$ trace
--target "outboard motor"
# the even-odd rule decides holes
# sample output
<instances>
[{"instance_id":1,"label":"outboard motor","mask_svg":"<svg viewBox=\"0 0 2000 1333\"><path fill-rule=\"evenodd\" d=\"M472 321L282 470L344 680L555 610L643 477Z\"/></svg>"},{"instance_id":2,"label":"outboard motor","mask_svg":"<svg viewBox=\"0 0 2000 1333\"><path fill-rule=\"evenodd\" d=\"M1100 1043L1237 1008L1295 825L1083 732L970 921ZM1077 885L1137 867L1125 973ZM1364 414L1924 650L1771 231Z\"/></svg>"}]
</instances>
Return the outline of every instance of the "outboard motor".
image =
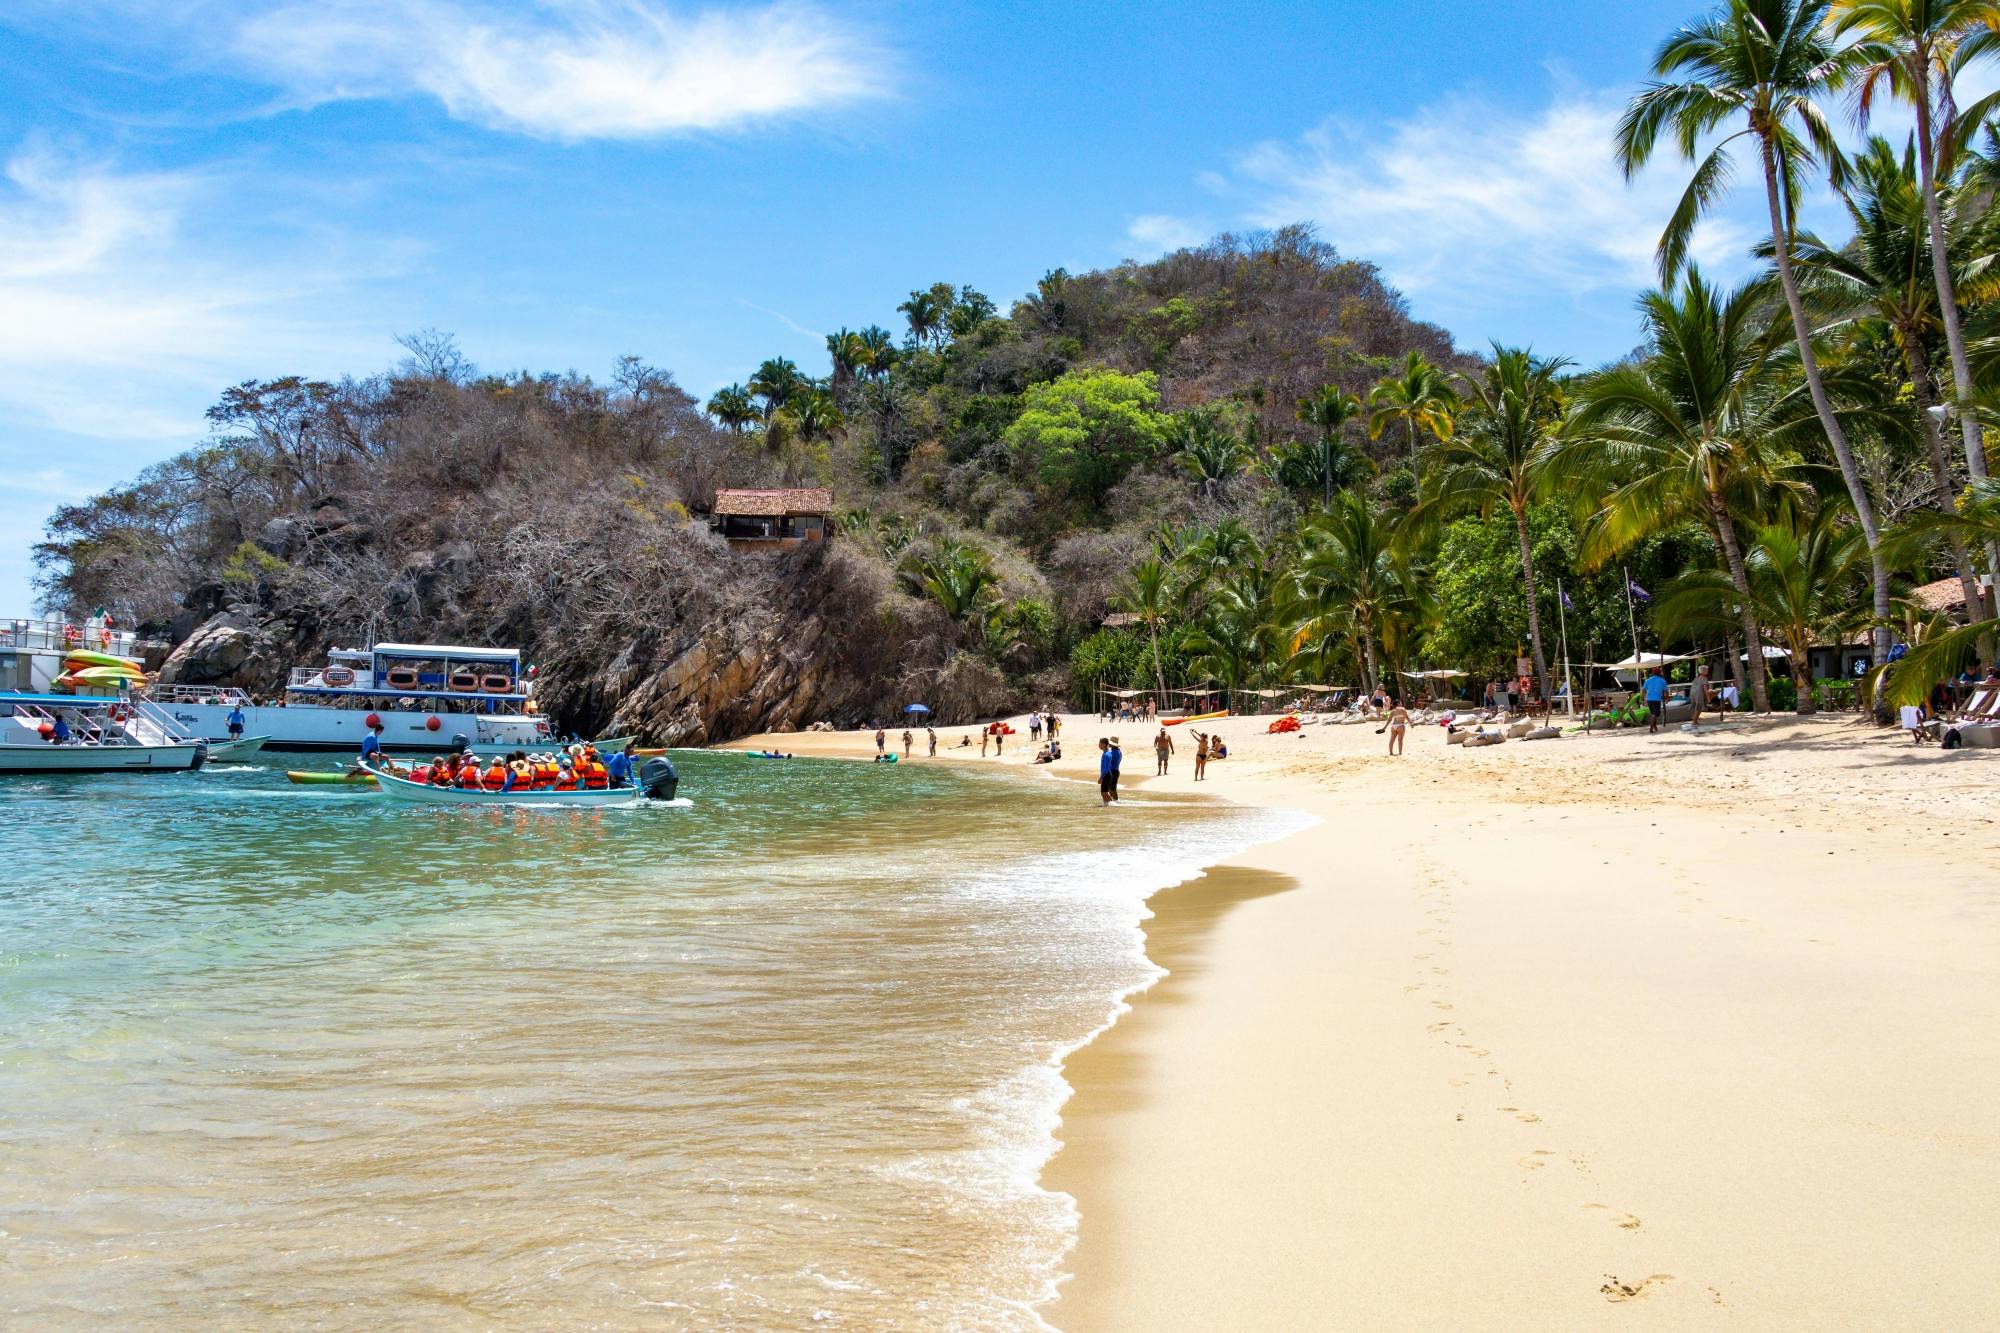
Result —
<instances>
[{"instance_id":1,"label":"outboard motor","mask_svg":"<svg viewBox=\"0 0 2000 1333\"><path fill-rule=\"evenodd\" d=\"M640 784L645 797L652 800L669 801L676 799L678 784L678 774L672 763L666 757L655 757L645 762L640 773Z\"/></svg>"},{"instance_id":2,"label":"outboard motor","mask_svg":"<svg viewBox=\"0 0 2000 1333\"><path fill-rule=\"evenodd\" d=\"M451 752L455 755L462 754L468 751L471 746L470 739L463 733L454 733L451 739Z\"/></svg>"}]
</instances>

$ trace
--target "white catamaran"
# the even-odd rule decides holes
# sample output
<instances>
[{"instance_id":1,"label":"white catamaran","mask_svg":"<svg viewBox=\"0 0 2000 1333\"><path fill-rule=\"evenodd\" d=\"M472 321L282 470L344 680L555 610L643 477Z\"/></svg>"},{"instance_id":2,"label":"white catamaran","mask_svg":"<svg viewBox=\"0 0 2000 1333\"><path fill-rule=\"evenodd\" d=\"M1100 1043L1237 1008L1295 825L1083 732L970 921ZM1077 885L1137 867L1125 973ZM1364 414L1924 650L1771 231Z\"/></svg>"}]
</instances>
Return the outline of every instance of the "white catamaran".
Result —
<instances>
[{"instance_id":1,"label":"white catamaran","mask_svg":"<svg viewBox=\"0 0 2000 1333\"><path fill-rule=\"evenodd\" d=\"M229 739L231 716L240 712L244 735L265 736L264 749L357 751L372 719L382 726L380 742L384 751L441 752L461 736L474 748L507 750L545 744L552 735L547 721L536 714L517 650L447 645L379 643L368 649L333 649L324 665L293 668L281 700L259 704L239 688L175 685L153 687L152 697L194 734L218 741Z\"/></svg>"}]
</instances>

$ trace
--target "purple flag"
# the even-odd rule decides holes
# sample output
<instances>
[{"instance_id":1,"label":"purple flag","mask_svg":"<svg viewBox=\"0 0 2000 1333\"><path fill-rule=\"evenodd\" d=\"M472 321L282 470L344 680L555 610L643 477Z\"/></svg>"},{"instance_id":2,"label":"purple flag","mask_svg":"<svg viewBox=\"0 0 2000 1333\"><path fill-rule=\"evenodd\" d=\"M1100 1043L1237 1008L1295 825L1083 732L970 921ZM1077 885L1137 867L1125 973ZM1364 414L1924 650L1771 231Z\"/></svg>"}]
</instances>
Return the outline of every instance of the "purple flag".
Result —
<instances>
[{"instance_id":1,"label":"purple flag","mask_svg":"<svg viewBox=\"0 0 2000 1333\"><path fill-rule=\"evenodd\" d=\"M1566 591L1559 588L1559 594L1564 610L1575 610L1573 602L1568 595Z\"/></svg>"},{"instance_id":2,"label":"purple flag","mask_svg":"<svg viewBox=\"0 0 2000 1333\"><path fill-rule=\"evenodd\" d=\"M1628 592L1639 601L1648 602L1652 601L1652 595L1628 576L1627 581Z\"/></svg>"}]
</instances>

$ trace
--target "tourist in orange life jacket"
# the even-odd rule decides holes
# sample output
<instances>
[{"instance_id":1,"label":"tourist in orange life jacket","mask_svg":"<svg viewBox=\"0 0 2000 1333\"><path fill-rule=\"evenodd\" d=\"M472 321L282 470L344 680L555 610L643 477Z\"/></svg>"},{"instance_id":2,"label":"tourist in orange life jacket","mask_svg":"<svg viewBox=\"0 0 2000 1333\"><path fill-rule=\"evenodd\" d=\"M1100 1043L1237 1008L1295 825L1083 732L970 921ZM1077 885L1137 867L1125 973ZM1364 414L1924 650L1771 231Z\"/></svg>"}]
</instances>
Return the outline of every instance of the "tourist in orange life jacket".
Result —
<instances>
[{"instance_id":1,"label":"tourist in orange life jacket","mask_svg":"<svg viewBox=\"0 0 2000 1333\"><path fill-rule=\"evenodd\" d=\"M490 792L497 792L504 789L507 781L508 771L503 760L496 756L485 769L481 782L482 788Z\"/></svg>"},{"instance_id":2,"label":"tourist in orange life jacket","mask_svg":"<svg viewBox=\"0 0 2000 1333\"><path fill-rule=\"evenodd\" d=\"M577 788L577 777L573 761L567 754L560 758L557 778L553 788L558 791L571 791Z\"/></svg>"},{"instance_id":3,"label":"tourist in orange life jacket","mask_svg":"<svg viewBox=\"0 0 2000 1333\"><path fill-rule=\"evenodd\" d=\"M448 787L454 784L455 772L451 759L446 756L438 756L432 763L432 780L435 786Z\"/></svg>"},{"instance_id":4,"label":"tourist in orange life jacket","mask_svg":"<svg viewBox=\"0 0 2000 1333\"><path fill-rule=\"evenodd\" d=\"M583 784L587 789L600 790L608 788L608 771L593 747L586 746L581 763L581 775Z\"/></svg>"},{"instance_id":5,"label":"tourist in orange life jacket","mask_svg":"<svg viewBox=\"0 0 2000 1333\"><path fill-rule=\"evenodd\" d=\"M478 790L481 785L481 774L477 765L468 755L461 758L455 777L456 785L462 789Z\"/></svg>"},{"instance_id":6,"label":"tourist in orange life jacket","mask_svg":"<svg viewBox=\"0 0 2000 1333\"><path fill-rule=\"evenodd\" d=\"M524 752L517 751L508 763L511 779L510 790L530 790L534 784L534 769Z\"/></svg>"}]
</instances>

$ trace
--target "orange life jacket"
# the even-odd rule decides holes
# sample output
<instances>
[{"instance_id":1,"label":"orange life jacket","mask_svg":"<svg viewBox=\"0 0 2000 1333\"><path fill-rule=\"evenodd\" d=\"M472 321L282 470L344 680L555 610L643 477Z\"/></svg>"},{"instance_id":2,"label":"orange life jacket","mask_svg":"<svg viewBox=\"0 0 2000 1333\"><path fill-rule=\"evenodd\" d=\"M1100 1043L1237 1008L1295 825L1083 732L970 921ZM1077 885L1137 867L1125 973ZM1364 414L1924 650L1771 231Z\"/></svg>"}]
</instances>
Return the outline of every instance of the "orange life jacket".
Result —
<instances>
[{"instance_id":1,"label":"orange life jacket","mask_svg":"<svg viewBox=\"0 0 2000 1333\"><path fill-rule=\"evenodd\" d=\"M577 789L577 779L574 768L561 768L554 784L555 789L559 791L567 791Z\"/></svg>"},{"instance_id":2,"label":"orange life jacket","mask_svg":"<svg viewBox=\"0 0 2000 1333\"><path fill-rule=\"evenodd\" d=\"M446 787L453 786L456 775L454 769L448 763L434 767L432 779L435 785Z\"/></svg>"},{"instance_id":3,"label":"orange life jacket","mask_svg":"<svg viewBox=\"0 0 2000 1333\"><path fill-rule=\"evenodd\" d=\"M467 762L460 765L457 771L456 778L457 786L464 789L478 789L481 784L480 772L475 763Z\"/></svg>"},{"instance_id":4,"label":"orange life jacket","mask_svg":"<svg viewBox=\"0 0 2000 1333\"><path fill-rule=\"evenodd\" d=\"M506 765L501 761L496 759L485 771L482 781L483 788L488 791L499 791L505 786L507 774Z\"/></svg>"},{"instance_id":5,"label":"orange life jacket","mask_svg":"<svg viewBox=\"0 0 2000 1333\"><path fill-rule=\"evenodd\" d=\"M514 776L516 790L530 790L534 783L535 770L532 764L524 759L513 762L510 766Z\"/></svg>"},{"instance_id":6,"label":"orange life jacket","mask_svg":"<svg viewBox=\"0 0 2000 1333\"><path fill-rule=\"evenodd\" d=\"M593 757L585 761L583 778L586 789L605 789L608 785L608 772L606 766Z\"/></svg>"}]
</instances>

